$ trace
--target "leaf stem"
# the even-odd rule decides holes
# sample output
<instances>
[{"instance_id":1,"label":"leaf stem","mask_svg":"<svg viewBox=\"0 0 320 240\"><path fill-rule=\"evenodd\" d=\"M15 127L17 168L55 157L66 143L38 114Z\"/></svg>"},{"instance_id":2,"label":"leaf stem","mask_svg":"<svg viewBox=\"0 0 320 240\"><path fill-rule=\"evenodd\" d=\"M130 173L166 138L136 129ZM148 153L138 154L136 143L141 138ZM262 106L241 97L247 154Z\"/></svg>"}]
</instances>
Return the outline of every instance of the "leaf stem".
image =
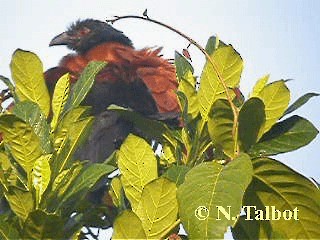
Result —
<instances>
[{"instance_id":1,"label":"leaf stem","mask_svg":"<svg viewBox=\"0 0 320 240\"><path fill-rule=\"evenodd\" d=\"M197 48L203 53L214 69L217 75L218 79L218 80L223 87L226 94L227 100L229 103L232 109L234 117L233 126L233 136L235 140L235 143L237 146L235 150L236 156L239 151L239 148L237 142L237 134L236 134L238 126L238 110L236 106L234 104L228 90L229 90L221 73L220 72L216 63L209 55L203 47L194 40L185 34L175 28L157 20L153 19L146 15L142 16L134 15L126 15L124 16L116 16L115 15L113 19L108 19L105 21L112 24L115 22L124 19L132 18L134 19L138 19L146 21L151 22L164 27L176 33L182 37L189 41L189 43L193 45Z\"/></svg>"}]
</instances>

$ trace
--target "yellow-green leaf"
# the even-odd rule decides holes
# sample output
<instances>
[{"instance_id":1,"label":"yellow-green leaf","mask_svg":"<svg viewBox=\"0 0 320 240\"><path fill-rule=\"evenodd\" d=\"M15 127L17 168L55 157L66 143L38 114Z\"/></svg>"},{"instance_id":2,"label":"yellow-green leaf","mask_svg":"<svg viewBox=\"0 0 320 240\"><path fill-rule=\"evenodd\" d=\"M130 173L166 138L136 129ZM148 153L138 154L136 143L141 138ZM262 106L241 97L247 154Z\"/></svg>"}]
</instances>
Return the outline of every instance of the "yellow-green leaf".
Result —
<instances>
[{"instance_id":1,"label":"yellow-green leaf","mask_svg":"<svg viewBox=\"0 0 320 240\"><path fill-rule=\"evenodd\" d=\"M111 197L113 204L117 207L118 207L122 204L121 203L122 185L119 177L114 177L111 182L111 185L109 190L109 194Z\"/></svg>"},{"instance_id":2,"label":"yellow-green leaf","mask_svg":"<svg viewBox=\"0 0 320 240\"><path fill-rule=\"evenodd\" d=\"M50 99L47 87L44 78L43 71L43 67L42 63L36 54L26 51L19 49L17 49L12 56L12 60L10 65L12 73L12 77L15 83L16 89L16 93L21 101L25 100L29 100L38 104L43 113L48 116L50 109Z\"/></svg>"},{"instance_id":3,"label":"yellow-green leaf","mask_svg":"<svg viewBox=\"0 0 320 240\"><path fill-rule=\"evenodd\" d=\"M176 197L176 193L177 189L176 184L172 182L165 178L159 178L146 185L143 190L140 203L136 213L140 219L145 232L147 238L154 239L159 239L163 238L162 234L171 227L175 222L177 218L178 210L178 203Z\"/></svg>"},{"instance_id":4,"label":"yellow-green leaf","mask_svg":"<svg viewBox=\"0 0 320 240\"><path fill-rule=\"evenodd\" d=\"M49 155L43 155L35 161L32 173L32 183L34 188L36 192L36 202L38 205L41 201L42 196L46 189L50 181L51 171L49 162L52 156L52 154L47 154Z\"/></svg>"},{"instance_id":5,"label":"yellow-green leaf","mask_svg":"<svg viewBox=\"0 0 320 240\"><path fill-rule=\"evenodd\" d=\"M135 213L129 210L126 210L120 214L116 219L114 223L114 230L113 234L112 239L146 239L146 236L142 227L142 225L141 220L137 217Z\"/></svg>"},{"instance_id":6,"label":"yellow-green leaf","mask_svg":"<svg viewBox=\"0 0 320 240\"><path fill-rule=\"evenodd\" d=\"M262 90L266 85L269 79L270 75L268 75L270 74L266 75L259 79L256 83L250 95L250 99L252 97L257 97Z\"/></svg>"},{"instance_id":7,"label":"yellow-green leaf","mask_svg":"<svg viewBox=\"0 0 320 240\"><path fill-rule=\"evenodd\" d=\"M118 164L121 174L121 180L126 196L130 202L134 212L137 208L141 197L142 191L145 185L151 181L157 178L157 161L154 153L151 147L145 140L134 135L130 134L124 142L121 147L117 156L118 160Z\"/></svg>"},{"instance_id":8,"label":"yellow-green leaf","mask_svg":"<svg viewBox=\"0 0 320 240\"><path fill-rule=\"evenodd\" d=\"M226 98L226 94L221 81L225 83L226 87L231 89L238 86L240 81L240 77L242 72L243 66L243 62L241 56L234 50L232 46L222 47L215 50L211 56L210 56L215 66L215 69L212 65L208 60L205 65L201 76L200 83L200 88L198 94L198 99L200 110L202 117L206 119L212 105L217 99Z\"/></svg>"},{"instance_id":9,"label":"yellow-green leaf","mask_svg":"<svg viewBox=\"0 0 320 240\"><path fill-rule=\"evenodd\" d=\"M62 112L67 101L67 99L70 93L70 77L68 73L64 75L63 75L58 81L55 87L52 100L52 107L53 117L51 122L51 126L53 130L56 128L60 115Z\"/></svg>"},{"instance_id":10,"label":"yellow-green leaf","mask_svg":"<svg viewBox=\"0 0 320 240\"><path fill-rule=\"evenodd\" d=\"M288 106L290 99L290 92L285 84L286 83L282 80L268 84L261 90L257 96L259 98L262 100L265 106L265 110L266 120L264 128L263 133L267 132L281 117L284 113Z\"/></svg>"}]
</instances>

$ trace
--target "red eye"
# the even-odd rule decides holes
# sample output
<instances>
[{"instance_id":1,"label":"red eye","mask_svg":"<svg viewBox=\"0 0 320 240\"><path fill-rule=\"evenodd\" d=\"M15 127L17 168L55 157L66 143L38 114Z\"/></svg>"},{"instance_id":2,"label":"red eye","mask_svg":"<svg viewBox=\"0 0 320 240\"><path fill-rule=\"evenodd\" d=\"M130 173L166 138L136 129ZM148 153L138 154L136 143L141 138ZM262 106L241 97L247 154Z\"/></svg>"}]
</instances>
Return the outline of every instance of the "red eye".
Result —
<instances>
[{"instance_id":1,"label":"red eye","mask_svg":"<svg viewBox=\"0 0 320 240\"><path fill-rule=\"evenodd\" d=\"M81 37L82 36L88 34L90 31L90 29L85 27L81 29L80 29L78 33Z\"/></svg>"}]
</instances>

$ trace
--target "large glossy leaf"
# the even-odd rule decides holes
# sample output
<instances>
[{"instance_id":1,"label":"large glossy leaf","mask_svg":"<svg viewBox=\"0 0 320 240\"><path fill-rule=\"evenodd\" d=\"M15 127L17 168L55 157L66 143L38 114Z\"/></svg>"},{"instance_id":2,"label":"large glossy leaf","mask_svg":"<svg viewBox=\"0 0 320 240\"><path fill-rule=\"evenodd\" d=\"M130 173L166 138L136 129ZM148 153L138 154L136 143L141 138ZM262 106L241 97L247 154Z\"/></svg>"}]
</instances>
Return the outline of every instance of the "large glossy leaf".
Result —
<instances>
[{"instance_id":1,"label":"large glossy leaf","mask_svg":"<svg viewBox=\"0 0 320 240\"><path fill-rule=\"evenodd\" d=\"M281 80L269 84L264 87L259 93L256 97L260 98L263 102L265 106L265 110L266 120L264 128L263 133L267 132L281 117L287 108L290 100L290 93L288 89L283 80Z\"/></svg>"},{"instance_id":2,"label":"large glossy leaf","mask_svg":"<svg viewBox=\"0 0 320 240\"><path fill-rule=\"evenodd\" d=\"M113 234L112 239L146 239L146 236L143 229L141 221L136 215L133 211L126 210L120 214L116 219L114 223L114 230Z\"/></svg>"},{"instance_id":3,"label":"large glossy leaf","mask_svg":"<svg viewBox=\"0 0 320 240\"><path fill-rule=\"evenodd\" d=\"M264 206L273 207L281 212L287 210L291 211L298 210L297 216L299 220L294 220L294 213L291 219L285 220L281 218L278 220L270 218L269 222L270 222L272 228L272 232L279 234L284 238L291 239L316 239L320 234L319 224L320 220L320 191L311 181L283 164L275 160L267 158L258 158L253 160L254 174L253 181L246 192L244 205L251 206L257 206L257 209L261 208L265 212ZM254 219L254 214L250 217ZM260 200L261 204L257 204Z\"/></svg>"},{"instance_id":4,"label":"large glossy leaf","mask_svg":"<svg viewBox=\"0 0 320 240\"><path fill-rule=\"evenodd\" d=\"M127 138L122 145L118 154L118 164L121 174L121 180L126 196L130 200L131 205L134 212L137 208L141 197L142 191L145 185L151 181L157 178L157 161L154 153L150 145L144 140L134 135L130 134Z\"/></svg>"},{"instance_id":5,"label":"large glossy leaf","mask_svg":"<svg viewBox=\"0 0 320 240\"><path fill-rule=\"evenodd\" d=\"M23 235L25 238L32 239L60 239L64 238L63 233L63 229L65 222L58 216L54 214L50 214L45 212L41 210L37 210L32 212L31 212L25 222L23 228Z\"/></svg>"},{"instance_id":6,"label":"large glossy leaf","mask_svg":"<svg viewBox=\"0 0 320 240\"><path fill-rule=\"evenodd\" d=\"M9 224L11 223L10 220L8 221L5 220L5 216L4 213L1 217L0 215L0 239L4 240L21 239L20 235L18 231L14 225L13 224Z\"/></svg>"},{"instance_id":7,"label":"large glossy leaf","mask_svg":"<svg viewBox=\"0 0 320 240\"><path fill-rule=\"evenodd\" d=\"M266 156L274 155L291 151L295 150L308 144L317 136L318 130L314 127L312 123L305 119L296 115L274 125L260 140L257 144L253 145L249 152L253 156L257 156L261 155Z\"/></svg>"},{"instance_id":8,"label":"large glossy leaf","mask_svg":"<svg viewBox=\"0 0 320 240\"><path fill-rule=\"evenodd\" d=\"M233 122L234 117L233 112L230 105L227 100L219 99L213 105L209 115L208 124L208 130L212 141L215 147L223 151L227 156L232 157L234 156L236 145L235 140L233 136Z\"/></svg>"},{"instance_id":9,"label":"large glossy leaf","mask_svg":"<svg viewBox=\"0 0 320 240\"><path fill-rule=\"evenodd\" d=\"M253 144L255 144L262 134L263 129L265 121L265 116L264 105L262 101L258 98L251 98L245 102L241 109L239 113L239 119L238 117L239 125L238 130L240 145L243 151L247 151Z\"/></svg>"},{"instance_id":10,"label":"large glossy leaf","mask_svg":"<svg viewBox=\"0 0 320 240\"><path fill-rule=\"evenodd\" d=\"M44 116L44 115L39 107L36 103L28 101L23 101L15 104L13 111L14 114L29 124L30 124L33 129L34 133L39 137L41 145L42 148L45 153L51 153L53 149L50 137L50 128L47 122L46 116Z\"/></svg>"},{"instance_id":11,"label":"large glossy leaf","mask_svg":"<svg viewBox=\"0 0 320 240\"><path fill-rule=\"evenodd\" d=\"M26 192L19 189L12 187L9 192L5 192L5 196L9 204L11 209L20 219L25 220L30 212L34 209L34 201L31 192Z\"/></svg>"},{"instance_id":12,"label":"large glossy leaf","mask_svg":"<svg viewBox=\"0 0 320 240\"><path fill-rule=\"evenodd\" d=\"M35 161L34 167L33 168L31 178L32 176L32 184L36 192L36 204L39 204L42 198L43 193L44 193L48 186L50 181L51 173L50 166L49 162L52 156L53 155L49 154L47 155L43 155Z\"/></svg>"},{"instance_id":13,"label":"large glossy leaf","mask_svg":"<svg viewBox=\"0 0 320 240\"><path fill-rule=\"evenodd\" d=\"M187 173L184 183L178 187L178 192L179 214L183 225L188 234L188 237L192 239L210 239L223 238L225 232L228 226L234 225L241 208L243 195L252 178L252 166L249 156L245 154L241 154L227 165L223 166L215 162L207 162L196 166ZM225 216L218 211L217 206L226 210L231 215Z\"/></svg>"},{"instance_id":14,"label":"large glossy leaf","mask_svg":"<svg viewBox=\"0 0 320 240\"><path fill-rule=\"evenodd\" d=\"M39 138L34 132L31 126L21 120L14 115L9 114L0 116L0 129L4 134L4 143L8 145L15 159L20 165L24 169L28 176L31 172L35 161L42 155L42 151Z\"/></svg>"},{"instance_id":15,"label":"large glossy leaf","mask_svg":"<svg viewBox=\"0 0 320 240\"><path fill-rule=\"evenodd\" d=\"M50 109L50 99L47 87L46 86L43 73L43 68L42 63L38 57L33 53L19 49L14 52L10 66L12 73L12 77L15 83L16 89L16 93L21 101L28 100L37 103L44 114L48 116Z\"/></svg>"},{"instance_id":16,"label":"large glossy leaf","mask_svg":"<svg viewBox=\"0 0 320 240\"><path fill-rule=\"evenodd\" d=\"M143 228L147 237L151 239L160 239L164 237L163 234L173 225L177 218L178 208L178 204L176 194L177 189L176 184L172 182L165 178L159 178L147 184L143 190L140 202L136 213L142 223Z\"/></svg>"},{"instance_id":17,"label":"large glossy leaf","mask_svg":"<svg viewBox=\"0 0 320 240\"><path fill-rule=\"evenodd\" d=\"M71 108L75 108L79 106L80 104L84 99L94 83L95 77L106 65L106 63L104 62L99 62L91 61L86 67L82 73L79 79L74 85L69 98L68 99L66 106L66 111L70 109Z\"/></svg>"},{"instance_id":18,"label":"large glossy leaf","mask_svg":"<svg viewBox=\"0 0 320 240\"><path fill-rule=\"evenodd\" d=\"M289 114L302 106L310 100L310 98L314 97L315 96L319 96L320 94L316 93L308 93L302 96L298 99L292 104L291 104L285 112L284 115L285 115Z\"/></svg>"},{"instance_id":19,"label":"large glossy leaf","mask_svg":"<svg viewBox=\"0 0 320 240\"><path fill-rule=\"evenodd\" d=\"M53 115L51 123L51 126L53 130L55 129L58 123L59 118L64 109L66 103L70 93L70 77L68 73L64 75L57 81L55 87L52 100L52 111Z\"/></svg>"},{"instance_id":20,"label":"large glossy leaf","mask_svg":"<svg viewBox=\"0 0 320 240\"><path fill-rule=\"evenodd\" d=\"M215 69L208 60L205 65L201 76L200 83L200 88L198 93L200 108L200 112L202 117L206 119L212 105L216 100L222 98L226 98L225 90L220 82L223 81L228 88L233 88L239 85L240 78L243 67L243 62L239 54L234 50L232 46L222 47L215 50L211 56L211 58L215 65Z\"/></svg>"}]
</instances>

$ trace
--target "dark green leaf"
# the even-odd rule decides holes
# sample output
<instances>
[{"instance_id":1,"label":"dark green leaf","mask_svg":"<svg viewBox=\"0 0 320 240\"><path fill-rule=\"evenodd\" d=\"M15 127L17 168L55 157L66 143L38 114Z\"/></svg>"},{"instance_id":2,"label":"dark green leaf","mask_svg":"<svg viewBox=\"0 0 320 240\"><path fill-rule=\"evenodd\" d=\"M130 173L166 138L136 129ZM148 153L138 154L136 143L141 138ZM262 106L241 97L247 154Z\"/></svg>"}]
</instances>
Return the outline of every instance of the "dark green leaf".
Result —
<instances>
[{"instance_id":1,"label":"dark green leaf","mask_svg":"<svg viewBox=\"0 0 320 240\"><path fill-rule=\"evenodd\" d=\"M0 80L7 86L10 91L10 93L13 97L15 101L16 102L20 101L19 100L15 92L15 87L11 81L9 79L4 76L0 75Z\"/></svg>"},{"instance_id":2,"label":"dark green leaf","mask_svg":"<svg viewBox=\"0 0 320 240\"><path fill-rule=\"evenodd\" d=\"M192 66L186 58L176 51L175 54L175 62L177 77L181 80L189 70L192 74L194 71L193 67Z\"/></svg>"},{"instance_id":3,"label":"dark green leaf","mask_svg":"<svg viewBox=\"0 0 320 240\"><path fill-rule=\"evenodd\" d=\"M8 221L6 221L5 216L3 213L1 216L0 214L0 239L5 240L21 239L21 238L17 229L12 225L10 220Z\"/></svg>"},{"instance_id":4,"label":"dark green leaf","mask_svg":"<svg viewBox=\"0 0 320 240\"><path fill-rule=\"evenodd\" d=\"M64 238L63 235L63 228L65 224L65 222L58 216L54 214L48 214L41 210L36 210L32 212L31 212L26 220L24 224L23 233L24 238L35 239L60 239Z\"/></svg>"},{"instance_id":5,"label":"dark green leaf","mask_svg":"<svg viewBox=\"0 0 320 240\"><path fill-rule=\"evenodd\" d=\"M308 93L302 96L298 99L292 104L290 105L284 113L283 116L288 114L294 111L302 106L309 101L309 99L315 96L319 96L320 94L316 93Z\"/></svg>"},{"instance_id":6,"label":"dark green leaf","mask_svg":"<svg viewBox=\"0 0 320 240\"><path fill-rule=\"evenodd\" d=\"M86 67L82 73L79 79L74 85L65 107L65 111L67 111L71 108L75 108L79 106L86 96L90 90L94 83L95 77L99 72L101 70L106 66L106 62L97 62L91 61Z\"/></svg>"},{"instance_id":7,"label":"dark green leaf","mask_svg":"<svg viewBox=\"0 0 320 240\"><path fill-rule=\"evenodd\" d=\"M177 186L181 185L184 181L186 173L190 170L190 168L184 165L172 165L163 175L164 177L172 181L173 182L175 182Z\"/></svg>"},{"instance_id":8,"label":"dark green leaf","mask_svg":"<svg viewBox=\"0 0 320 240\"><path fill-rule=\"evenodd\" d=\"M217 148L222 150L227 156L233 157L235 152L235 141L233 137L233 123L234 117L233 112L229 103L227 100L219 99L213 105L209 115L208 124L208 129L211 139L213 143Z\"/></svg>"},{"instance_id":9,"label":"dark green leaf","mask_svg":"<svg viewBox=\"0 0 320 240\"><path fill-rule=\"evenodd\" d=\"M247 151L252 145L256 143L258 139L261 135L265 121L264 103L258 98L250 98L242 107L239 113L239 125L238 129L239 139L241 144L240 145L243 151Z\"/></svg>"},{"instance_id":10,"label":"dark green leaf","mask_svg":"<svg viewBox=\"0 0 320 240\"><path fill-rule=\"evenodd\" d=\"M308 144L315 138L319 131L314 127L312 123L305 119L299 116L295 115L283 121L276 124L265 134L263 136L257 144L253 145L249 151L250 155L255 156L263 155L264 156L274 155L291 151L295 150Z\"/></svg>"}]
</instances>

